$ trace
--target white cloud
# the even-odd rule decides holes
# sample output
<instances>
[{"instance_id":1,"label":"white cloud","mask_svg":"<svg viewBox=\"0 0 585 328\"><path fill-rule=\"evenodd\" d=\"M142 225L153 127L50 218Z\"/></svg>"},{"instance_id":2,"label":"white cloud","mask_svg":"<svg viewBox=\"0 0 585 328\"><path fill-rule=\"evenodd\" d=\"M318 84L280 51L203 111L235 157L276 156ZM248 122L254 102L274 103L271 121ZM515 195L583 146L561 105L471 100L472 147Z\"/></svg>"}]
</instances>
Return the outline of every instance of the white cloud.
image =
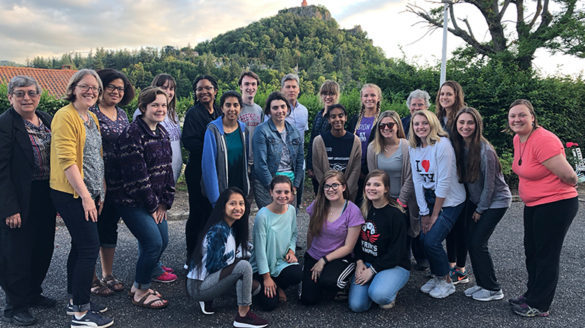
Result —
<instances>
[{"instance_id":1,"label":"white cloud","mask_svg":"<svg viewBox=\"0 0 585 328\"><path fill-rule=\"evenodd\" d=\"M268 0L260 1L238 0L92 0L3 0L0 4L0 37L3 41L1 59L13 60L22 63L37 56L59 56L64 53L83 52L102 47L108 49L173 46L180 47L210 39L217 35L274 15L282 8L300 6L301 0ZM440 59L442 34L439 30L428 34L428 29L415 15L405 12L408 0L328 0L314 1L308 0L309 4L323 5L328 8L341 27L346 28L361 25L371 39L391 57L405 57L411 62L437 65ZM540 53L535 64L546 72L579 72L575 64L567 66L567 62L583 64L583 60L556 55L552 57ZM452 35L448 37L448 53L464 43ZM485 24L475 16L470 16L474 26L485 31ZM547 63L563 64L560 69ZM430 3L418 0L422 6ZM475 35L482 39L485 34ZM467 5L460 5L461 11Z\"/></svg>"}]
</instances>

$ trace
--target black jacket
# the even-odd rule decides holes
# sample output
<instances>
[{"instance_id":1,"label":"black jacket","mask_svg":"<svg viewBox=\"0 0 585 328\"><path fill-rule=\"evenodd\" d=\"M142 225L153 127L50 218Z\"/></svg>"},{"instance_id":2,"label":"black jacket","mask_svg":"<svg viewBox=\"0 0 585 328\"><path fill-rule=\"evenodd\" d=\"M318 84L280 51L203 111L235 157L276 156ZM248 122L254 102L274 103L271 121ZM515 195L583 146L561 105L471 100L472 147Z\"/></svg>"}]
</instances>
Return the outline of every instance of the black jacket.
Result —
<instances>
[{"instance_id":1,"label":"black jacket","mask_svg":"<svg viewBox=\"0 0 585 328\"><path fill-rule=\"evenodd\" d=\"M17 213L21 215L22 224L25 225L28 218L30 203L30 198L32 178L34 166L34 158L32 146L22 118L15 110L11 107L0 116L0 226L5 227L6 225L2 224L6 218ZM52 116L42 111L36 111L37 115L47 127L51 127Z\"/></svg>"}]
</instances>

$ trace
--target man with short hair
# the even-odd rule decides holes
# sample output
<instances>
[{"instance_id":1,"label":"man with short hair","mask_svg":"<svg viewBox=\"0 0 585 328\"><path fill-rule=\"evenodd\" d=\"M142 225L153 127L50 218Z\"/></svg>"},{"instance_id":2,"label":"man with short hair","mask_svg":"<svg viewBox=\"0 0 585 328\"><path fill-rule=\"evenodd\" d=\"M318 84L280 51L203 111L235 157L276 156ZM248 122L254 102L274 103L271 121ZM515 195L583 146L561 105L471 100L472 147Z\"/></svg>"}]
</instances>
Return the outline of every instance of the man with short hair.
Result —
<instances>
[{"instance_id":1,"label":"man with short hair","mask_svg":"<svg viewBox=\"0 0 585 328\"><path fill-rule=\"evenodd\" d=\"M239 120L245 123L245 131L248 142L247 152L248 162L248 173L250 173L253 162L252 141L255 128L261 123L264 122L264 114L262 108L254 102L254 100L260 81L259 76L255 73L251 71L244 71L240 76L238 83L241 93L243 102L239 116ZM250 194L254 194L251 191Z\"/></svg>"},{"instance_id":2,"label":"man with short hair","mask_svg":"<svg viewBox=\"0 0 585 328\"><path fill-rule=\"evenodd\" d=\"M306 131L309 129L308 124L308 111L306 107L298 102L297 98L300 92L300 84L298 75L290 73L281 78L281 91L285 96L291 106L291 110L290 115L286 117L286 121L287 121L296 127L302 137L303 142L305 140L304 136ZM300 187L297 191L297 207L300 206L302 199L302 195L304 180L304 176Z\"/></svg>"}]
</instances>

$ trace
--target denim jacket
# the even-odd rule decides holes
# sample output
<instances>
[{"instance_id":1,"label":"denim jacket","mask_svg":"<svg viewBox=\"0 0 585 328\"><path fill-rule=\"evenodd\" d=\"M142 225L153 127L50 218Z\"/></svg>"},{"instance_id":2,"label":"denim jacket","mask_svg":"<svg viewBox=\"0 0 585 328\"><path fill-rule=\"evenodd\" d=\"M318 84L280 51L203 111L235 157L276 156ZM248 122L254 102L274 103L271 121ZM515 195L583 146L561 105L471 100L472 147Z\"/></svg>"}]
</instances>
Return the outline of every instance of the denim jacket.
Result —
<instances>
[{"instance_id":1,"label":"denim jacket","mask_svg":"<svg viewBox=\"0 0 585 328\"><path fill-rule=\"evenodd\" d=\"M282 144L279 140L281 138L271 118L266 121L258 125L253 136L252 144L254 161L253 168L253 176L265 186L269 186L278 169L282 152ZM304 159L303 140L298 131L293 125L285 121L285 127L287 135L286 140L286 144L290 153L292 167L295 177L293 185L298 188L304 176L304 171L303 167Z\"/></svg>"}]
</instances>

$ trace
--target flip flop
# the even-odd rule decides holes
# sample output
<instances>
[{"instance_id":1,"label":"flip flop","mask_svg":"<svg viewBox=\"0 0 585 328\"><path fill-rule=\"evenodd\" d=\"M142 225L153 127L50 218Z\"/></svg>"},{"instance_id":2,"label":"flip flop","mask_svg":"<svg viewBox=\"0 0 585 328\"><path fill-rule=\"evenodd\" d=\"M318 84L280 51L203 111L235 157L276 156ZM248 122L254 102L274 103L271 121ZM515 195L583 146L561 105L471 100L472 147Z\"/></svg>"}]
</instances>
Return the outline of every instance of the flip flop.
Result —
<instances>
[{"instance_id":1,"label":"flip flop","mask_svg":"<svg viewBox=\"0 0 585 328\"><path fill-rule=\"evenodd\" d=\"M141 307L151 309L162 309L167 307L168 305L168 301L158 296L156 292L152 291L147 293L140 299L141 300L136 301L132 298L132 304ZM156 306L152 304L157 302L162 302L163 304L164 305ZM146 302L149 296L155 296L155 298L148 302Z\"/></svg>"}]
</instances>

